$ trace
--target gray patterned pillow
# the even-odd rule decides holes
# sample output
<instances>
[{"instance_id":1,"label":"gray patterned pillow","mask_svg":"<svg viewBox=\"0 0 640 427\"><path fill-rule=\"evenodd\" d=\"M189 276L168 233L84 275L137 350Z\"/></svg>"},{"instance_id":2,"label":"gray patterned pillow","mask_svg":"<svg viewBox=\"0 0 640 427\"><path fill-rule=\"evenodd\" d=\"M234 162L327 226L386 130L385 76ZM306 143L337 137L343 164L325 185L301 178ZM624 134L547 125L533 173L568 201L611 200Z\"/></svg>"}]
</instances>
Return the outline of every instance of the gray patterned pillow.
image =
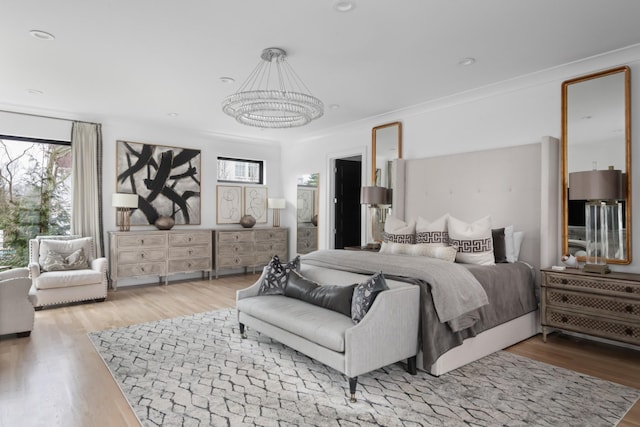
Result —
<instances>
[{"instance_id":1,"label":"gray patterned pillow","mask_svg":"<svg viewBox=\"0 0 640 427\"><path fill-rule=\"evenodd\" d=\"M259 291L259 295L283 295L287 284L289 274L291 270L299 271L300 261L300 257L298 256L283 266L278 256L274 255L267 267L267 273L264 280L261 285Z\"/></svg>"},{"instance_id":2,"label":"gray patterned pillow","mask_svg":"<svg viewBox=\"0 0 640 427\"><path fill-rule=\"evenodd\" d=\"M383 291L389 289L382 272L378 272L368 279L355 287L352 300L351 311L351 316L354 323L359 323L365 316L375 300L378 294Z\"/></svg>"},{"instance_id":3,"label":"gray patterned pillow","mask_svg":"<svg viewBox=\"0 0 640 427\"><path fill-rule=\"evenodd\" d=\"M64 255L50 249L48 250L43 262L42 267L42 271L56 271L69 270L84 269L88 268L88 263L83 248L80 248L65 258Z\"/></svg>"}]
</instances>

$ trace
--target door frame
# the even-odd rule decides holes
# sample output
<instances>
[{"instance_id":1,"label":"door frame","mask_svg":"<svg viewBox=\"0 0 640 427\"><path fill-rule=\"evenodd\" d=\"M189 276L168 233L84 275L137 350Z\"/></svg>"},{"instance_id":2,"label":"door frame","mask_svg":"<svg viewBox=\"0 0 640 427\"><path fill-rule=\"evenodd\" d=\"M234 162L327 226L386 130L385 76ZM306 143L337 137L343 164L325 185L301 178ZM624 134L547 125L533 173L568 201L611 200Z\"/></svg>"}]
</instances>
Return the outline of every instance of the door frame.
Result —
<instances>
[{"instance_id":1,"label":"door frame","mask_svg":"<svg viewBox=\"0 0 640 427\"><path fill-rule=\"evenodd\" d=\"M357 156L361 156L361 186L368 182L367 180L370 175L369 146L361 146L355 147L345 151L330 153L327 154L327 172L326 170L327 181L326 186L327 190L327 202L325 208L325 216L328 220L327 226L325 232L325 241L327 244L327 248L332 249L335 247L335 236L334 232L336 224L335 217L335 208L334 203L336 195L335 192L335 180L336 160L339 159L351 158ZM368 225L368 221L365 206L361 206L361 245L366 236L366 232Z\"/></svg>"}]
</instances>

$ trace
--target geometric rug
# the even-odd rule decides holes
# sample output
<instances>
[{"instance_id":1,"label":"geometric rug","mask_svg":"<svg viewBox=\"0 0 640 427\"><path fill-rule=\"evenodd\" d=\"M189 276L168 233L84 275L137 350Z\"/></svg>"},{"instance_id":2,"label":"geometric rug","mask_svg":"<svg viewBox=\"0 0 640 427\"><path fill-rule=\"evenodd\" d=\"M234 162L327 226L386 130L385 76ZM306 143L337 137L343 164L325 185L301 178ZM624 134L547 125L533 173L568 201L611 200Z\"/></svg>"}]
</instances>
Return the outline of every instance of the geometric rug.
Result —
<instances>
[{"instance_id":1,"label":"geometric rug","mask_svg":"<svg viewBox=\"0 0 640 427\"><path fill-rule=\"evenodd\" d=\"M347 378L338 372L254 331L247 330L248 339L240 339L235 308L209 312L90 333L89 337L123 392L142 425L151 426L484 426L614 426L640 397L640 390L627 387L501 351L437 378L419 370L416 376L409 375L399 363L358 376L357 403L349 403Z\"/></svg>"}]
</instances>

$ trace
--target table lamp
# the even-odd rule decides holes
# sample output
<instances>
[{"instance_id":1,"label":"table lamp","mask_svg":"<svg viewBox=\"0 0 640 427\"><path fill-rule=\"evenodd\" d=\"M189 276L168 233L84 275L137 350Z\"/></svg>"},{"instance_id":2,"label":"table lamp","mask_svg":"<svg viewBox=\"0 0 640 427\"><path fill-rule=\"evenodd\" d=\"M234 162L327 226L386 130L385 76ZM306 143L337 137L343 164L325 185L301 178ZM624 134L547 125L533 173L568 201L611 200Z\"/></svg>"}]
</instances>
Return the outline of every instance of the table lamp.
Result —
<instances>
[{"instance_id":1,"label":"table lamp","mask_svg":"<svg viewBox=\"0 0 640 427\"><path fill-rule=\"evenodd\" d=\"M138 207L138 194L116 193L112 193L112 206L117 208L118 216L118 222L120 227L120 231L130 231L130 209Z\"/></svg>"}]
</instances>

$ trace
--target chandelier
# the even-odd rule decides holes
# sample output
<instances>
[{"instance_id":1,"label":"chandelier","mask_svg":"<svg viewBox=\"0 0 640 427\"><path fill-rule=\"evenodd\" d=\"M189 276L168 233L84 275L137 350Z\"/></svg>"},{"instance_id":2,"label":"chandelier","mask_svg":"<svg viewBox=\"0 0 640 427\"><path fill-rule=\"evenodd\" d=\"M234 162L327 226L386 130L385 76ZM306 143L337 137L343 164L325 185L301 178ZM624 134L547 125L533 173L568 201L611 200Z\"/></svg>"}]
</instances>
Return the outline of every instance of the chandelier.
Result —
<instances>
[{"instance_id":1,"label":"chandelier","mask_svg":"<svg viewBox=\"0 0 640 427\"><path fill-rule=\"evenodd\" d=\"M272 48L263 49L260 62L235 94L231 95L224 99L222 106L223 112L234 118L242 124L263 128L287 128L303 126L315 119L320 118L324 112L324 105L319 99L309 94L309 90L292 68L286 61L286 52L281 48Z\"/></svg>"}]
</instances>

